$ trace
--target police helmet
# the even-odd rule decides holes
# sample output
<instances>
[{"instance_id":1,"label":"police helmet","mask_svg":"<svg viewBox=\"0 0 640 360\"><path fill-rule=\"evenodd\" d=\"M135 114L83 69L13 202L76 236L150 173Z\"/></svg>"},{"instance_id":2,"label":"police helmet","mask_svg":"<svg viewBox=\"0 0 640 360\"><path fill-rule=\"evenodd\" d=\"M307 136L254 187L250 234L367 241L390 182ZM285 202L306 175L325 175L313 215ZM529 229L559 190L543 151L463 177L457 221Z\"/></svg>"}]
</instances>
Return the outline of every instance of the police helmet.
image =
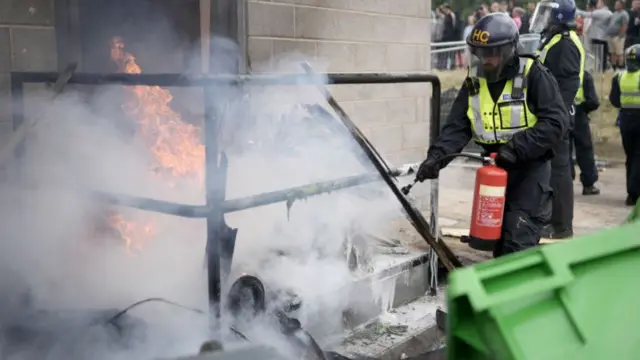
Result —
<instances>
[{"instance_id":1,"label":"police helmet","mask_svg":"<svg viewBox=\"0 0 640 360\"><path fill-rule=\"evenodd\" d=\"M640 44L636 44L638 45L633 45L629 47L625 50L625 59L626 69L629 71L635 71L640 70Z\"/></svg>"},{"instance_id":2,"label":"police helmet","mask_svg":"<svg viewBox=\"0 0 640 360\"><path fill-rule=\"evenodd\" d=\"M536 7L530 23L530 32L535 33L541 33L553 26L572 24L575 20L576 7L575 0L554 0L552 1L546 0L538 3Z\"/></svg>"},{"instance_id":3,"label":"police helmet","mask_svg":"<svg viewBox=\"0 0 640 360\"><path fill-rule=\"evenodd\" d=\"M481 18L473 28L466 40L471 54L477 59L474 59L477 64L482 66L478 76L484 78L489 82L496 82L505 78L505 71L510 64L513 63L513 58L517 56L517 51L519 39L518 27L510 17L504 13L492 13Z\"/></svg>"}]
</instances>

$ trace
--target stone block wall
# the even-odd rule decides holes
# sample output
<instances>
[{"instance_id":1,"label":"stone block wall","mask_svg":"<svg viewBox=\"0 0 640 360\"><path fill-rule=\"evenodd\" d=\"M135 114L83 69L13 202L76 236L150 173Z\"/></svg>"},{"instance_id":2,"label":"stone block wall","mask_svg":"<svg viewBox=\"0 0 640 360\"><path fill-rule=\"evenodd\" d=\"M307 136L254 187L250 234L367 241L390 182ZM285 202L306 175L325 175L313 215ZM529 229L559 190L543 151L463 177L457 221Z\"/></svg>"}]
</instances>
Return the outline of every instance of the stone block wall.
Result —
<instances>
[{"instance_id":1,"label":"stone block wall","mask_svg":"<svg viewBox=\"0 0 640 360\"><path fill-rule=\"evenodd\" d=\"M11 119L10 104L6 102L10 91L9 71L56 71L57 65L56 40L54 26L54 0L0 0L0 100L0 141L4 141L14 128Z\"/></svg>"},{"instance_id":2,"label":"stone block wall","mask_svg":"<svg viewBox=\"0 0 640 360\"><path fill-rule=\"evenodd\" d=\"M430 0L248 0L248 55L252 64L265 63L282 54L295 53L329 62L329 72L405 72L428 71L430 67ZM428 102L431 87L427 84L385 84L371 85L333 86L331 90L334 95L388 161L394 165L419 161L423 158L428 143L429 129ZM47 71L57 69L56 42L54 23L54 0L0 0L0 94L9 94L9 71ZM12 129L9 103L0 105L0 142Z\"/></svg>"},{"instance_id":3,"label":"stone block wall","mask_svg":"<svg viewBox=\"0 0 640 360\"><path fill-rule=\"evenodd\" d=\"M264 64L289 52L329 61L329 72L409 72L428 71L430 67L430 0L278 0L264 1L248 0L248 52L251 64ZM391 164L398 165L423 159L428 144L429 130L428 101L431 87L427 84L385 84L381 85L344 85L331 87L332 93L371 141Z\"/></svg>"}]
</instances>

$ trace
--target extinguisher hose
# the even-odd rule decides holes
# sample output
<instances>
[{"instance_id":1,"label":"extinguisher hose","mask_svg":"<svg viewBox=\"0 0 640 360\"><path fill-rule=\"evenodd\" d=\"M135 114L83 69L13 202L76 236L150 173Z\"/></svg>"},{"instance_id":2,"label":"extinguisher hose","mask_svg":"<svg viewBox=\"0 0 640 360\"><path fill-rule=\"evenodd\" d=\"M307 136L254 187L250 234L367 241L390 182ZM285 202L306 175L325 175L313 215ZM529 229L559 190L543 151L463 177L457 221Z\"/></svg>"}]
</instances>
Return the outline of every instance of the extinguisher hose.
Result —
<instances>
[{"instance_id":1,"label":"extinguisher hose","mask_svg":"<svg viewBox=\"0 0 640 360\"><path fill-rule=\"evenodd\" d=\"M438 161L442 162L453 159L459 157L465 157L471 159L480 161L485 162L487 158L480 155L468 153L453 153L444 156ZM411 189L418 181L417 177L412 183L405 186L401 188L401 192L405 195L408 195Z\"/></svg>"},{"instance_id":2,"label":"extinguisher hose","mask_svg":"<svg viewBox=\"0 0 640 360\"><path fill-rule=\"evenodd\" d=\"M477 154L465 153L454 153L446 155L439 160L441 162L455 158L460 157L465 157L467 158L484 162L486 158L482 156Z\"/></svg>"}]
</instances>

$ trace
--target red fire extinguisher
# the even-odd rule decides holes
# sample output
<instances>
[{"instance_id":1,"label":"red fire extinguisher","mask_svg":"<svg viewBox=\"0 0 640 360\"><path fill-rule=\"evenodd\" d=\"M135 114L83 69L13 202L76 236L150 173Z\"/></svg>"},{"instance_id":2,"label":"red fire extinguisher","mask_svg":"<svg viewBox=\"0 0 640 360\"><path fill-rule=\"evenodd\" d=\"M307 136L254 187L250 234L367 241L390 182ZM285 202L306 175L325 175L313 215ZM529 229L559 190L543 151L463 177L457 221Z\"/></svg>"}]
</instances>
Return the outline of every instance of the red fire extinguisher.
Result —
<instances>
[{"instance_id":1,"label":"red fire extinguisher","mask_svg":"<svg viewBox=\"0 0 640 360\"><path fill-rule=\"evenodd\" d=\"M507 181L507 171L495 165L495 161L496 153L492 153L489 158L484 159L484 165L477 170L472 213L468 244L471 247L478 250L490 251L494 249L495 245L501 236Z\"/></svg>"}]
</instances>

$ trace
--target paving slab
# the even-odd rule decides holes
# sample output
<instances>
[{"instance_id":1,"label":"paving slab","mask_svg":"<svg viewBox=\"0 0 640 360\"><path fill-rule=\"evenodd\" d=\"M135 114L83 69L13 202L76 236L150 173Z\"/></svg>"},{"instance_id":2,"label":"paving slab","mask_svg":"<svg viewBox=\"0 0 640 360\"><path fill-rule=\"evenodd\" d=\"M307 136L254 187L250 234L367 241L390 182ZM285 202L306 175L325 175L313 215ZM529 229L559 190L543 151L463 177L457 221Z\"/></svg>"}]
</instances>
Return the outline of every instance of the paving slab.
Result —
<instances>
[{"instance_id":1,"label":"paving slab","mask_svg":"<svg viewBox=\"0 0 640 360\"><path fill-rule=\"evenodd\" d=\"M417 355L430 350L436 350L444 345L444 333L438 329L436 322L436 310L444 308L444 291L439 291L438 295L432 296L425 295L409 303L389 311L373 322L356 330L338 345L334 347L335 351L352 359L368 358L396 360Z\"/></svg>"}]
</instances>

